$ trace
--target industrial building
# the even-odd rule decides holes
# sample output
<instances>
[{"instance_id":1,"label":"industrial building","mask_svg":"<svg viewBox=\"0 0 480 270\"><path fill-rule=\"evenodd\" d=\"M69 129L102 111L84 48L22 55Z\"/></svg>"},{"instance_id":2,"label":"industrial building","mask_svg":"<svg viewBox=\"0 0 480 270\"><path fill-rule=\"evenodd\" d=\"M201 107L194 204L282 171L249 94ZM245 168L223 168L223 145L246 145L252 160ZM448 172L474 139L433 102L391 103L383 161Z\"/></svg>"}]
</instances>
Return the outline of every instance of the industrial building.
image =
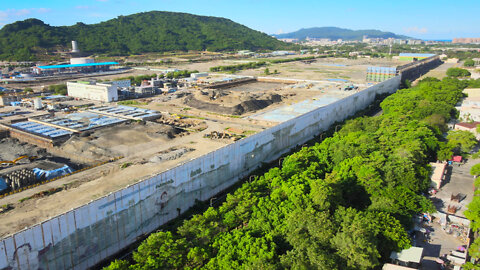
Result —
<instances>
[{"instance_id":1,"label":"industrial building","mask_svg":"<svg viewBox=\"0 0 480 270\"><path fill-rule=\"evenodd\" d=\"M455 43L466 44L480 44L480 38L454 38L452 41L452 43L457 44Z\"/></svg>"},{"instance_id":2,"label":"industrial building","mask_svg":"<svg viewBox=\"0 0 480 270\"><path fill-rule=\"evenodd\" d=\"M398 59L402 61L416 61L428 58L434 56L435 56L435 54L421 53L400 53Z\"/></svg>"},{"instance_id":3,"label":"industrial building","mask_svg":"<svg viewBox=\"0 0 480 270\"><path fill-rule=\"evenodd\" d=\"M397 75L397 71L396 67L367 67L367 73L366 80L369 82L381 82L387 80L396 76Z\"/></svg>"},{"instance_id":4,"label":"industrial building","mask_svg":"<svg viewBox=\"0 0 480 270\"><path fill-rule=\"evenodd\" d=\"M105 102L109 102L118 101L118 86L114 84L100 83L91 82L83 81L79 81L75 82L67 82L67 86L68 94L70 97L87 99Z\"/></svg>"},{"instance_id":5,"label":"industrial building","mask_svg":"<svg viewBox=\"0 0 480 270\"><path fill-rule=\"evenodd\" d=\"M190 77L195 79L203 77L208 77L209 74L206 72L200 72L198 73L192 73L191 72Z\"/></svg>"},{"instance_id":6,"label":"industrial building","mask_svg":"<svg viewBox=\"0 0 480 270\"><path fill-rule=\"evenodd\" d=\"M117 81L105 82L105 84L109 84L113 86L115 86L121 88L127 88L131 87L131 81L129 80L119 80Z\"/></svg>"},{"instance_id":7,"label":"industrial building","mask_svg":"<svg viewBox=\"0 0 480 270\"><path fill-rule=\"evenodd\" d=\"M50 148L66 141L74 134L79 134L83 132L95 130L112 126L132 120L137 121L152 121L162 116L158 111L126 106L99 106L90 108L86 111L81 111L74 113L56 115L44 112L29 111L25 110L19 111L5 111L3 114L0 109L0 130L8 130L9 136L18 140L42 147Z\"/></svg>"},{"instance_id":8,"label":"industrial building","mask_svg":"<svg viewBox=\"0 0 480 270\"><path fill-rule=\"evenodd\" d=\"M74 65L77 64L88 64L95 63L94 59L92 58L71 58L70 60L70 64Z\"/></svg>"},{"instance_id":9,"label":"industrial building","mask_svg":"<svg viewBox=\"0 0 480 270\"><path fill-rule=\"evenodd\" d=\"M130 120L141 120L145 121L149 120L153 120L161 117L161 114L157 111L145 109L134 107L119 105L121 106L106 106L92 107L87 111L101 115L102 115Z\"/></svg>"},{"instance_id":10,"label":"industrial building","mask_svg":"<svg viewBox=\"0 0 480 270\"><path fill-rule=\"evenodd\" d=\"M84 73L101 72L110 71L112 66L119 65L115 62L89 63L90 60L85 60L89 58L82 58L85 63L69 64L56 65L44 66L39 66L33 67L33 73L40 75L51 75L69 73ZM73 62L82 62L82 60L76 60L72 59Z\"/></svg>"}]
</instances>

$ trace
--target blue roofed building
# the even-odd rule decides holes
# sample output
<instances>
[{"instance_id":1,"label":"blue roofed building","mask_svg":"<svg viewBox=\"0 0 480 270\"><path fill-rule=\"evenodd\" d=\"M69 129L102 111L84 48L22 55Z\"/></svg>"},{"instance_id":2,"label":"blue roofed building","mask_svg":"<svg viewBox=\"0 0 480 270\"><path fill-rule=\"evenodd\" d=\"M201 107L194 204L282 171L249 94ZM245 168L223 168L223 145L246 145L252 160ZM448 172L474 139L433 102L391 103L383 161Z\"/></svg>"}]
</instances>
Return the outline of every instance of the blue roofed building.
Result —
<instances>
[{"instance_id":1,"label":"blue roofed building","mask_svg":"<svg viewBox=\"0 0 480 270\"><path fill-rule=\"evenodd\" d=\"M435 54L421 53L400 53L399 56L399 60L404 61L416 61L435 56Z\"/></svg>"},{"instance_id":2,"label":"blue roofed building","mask_svg":"<svg viewBox=\"0 0 480 270\"><path fill-rule=\"evenodd\" d=\"M89 63L67 64L54 65L42 66L37 66L33 68L34 73L40 75L47 75L65 73L73 73L71 74L80 73L88 73L106 71L110 71L112 66L118 65L118 62L103 62L99 63Z\"/></svg>"}]
</instances>

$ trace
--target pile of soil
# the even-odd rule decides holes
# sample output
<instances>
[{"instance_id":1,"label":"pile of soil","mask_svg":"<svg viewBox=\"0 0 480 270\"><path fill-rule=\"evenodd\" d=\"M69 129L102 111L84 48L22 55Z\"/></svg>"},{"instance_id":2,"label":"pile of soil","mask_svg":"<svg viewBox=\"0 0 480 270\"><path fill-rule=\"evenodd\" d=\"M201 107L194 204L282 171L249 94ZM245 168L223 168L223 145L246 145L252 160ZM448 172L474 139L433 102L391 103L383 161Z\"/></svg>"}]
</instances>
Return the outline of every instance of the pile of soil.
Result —
<instances>
[{"instance_id":1,"label":"pile of soil","mask_svg":"<svg viewBox=\"0 0 480 270\"><path fill-rule=\"evenodd\" d=\"M275 94L267 94L262 96L261 95L261 99L255 99L253 96L252 99L243 101L233 107L229 107L218 104L203 101L199 100L192 95L188 96L184 101L184 104L197 109L202 110L223 114L236 115L241 115L246 113L263 109L271 105L282 101L281 95Z\"/></svg>"}]
</instances>

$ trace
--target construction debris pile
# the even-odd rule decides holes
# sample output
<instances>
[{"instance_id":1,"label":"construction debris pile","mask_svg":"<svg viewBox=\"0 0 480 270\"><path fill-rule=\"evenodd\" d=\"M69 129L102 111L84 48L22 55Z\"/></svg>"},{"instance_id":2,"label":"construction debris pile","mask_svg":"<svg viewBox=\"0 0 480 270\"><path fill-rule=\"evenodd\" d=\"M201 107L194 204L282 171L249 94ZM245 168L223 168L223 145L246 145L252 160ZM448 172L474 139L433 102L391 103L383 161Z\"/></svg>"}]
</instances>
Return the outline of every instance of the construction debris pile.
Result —
<instances>
[{"instance_id":1,"label":"construction debris pile","mask_svg":"<svg viewBox=\"0 0 480 270\"><path fill-rule=\"evenodd\" d=\"M174 148L170 148L170 149L160 152L149 160L152 163L160 163L169 160L174 160L179 158L185 154L189 152L191 152L195 150L196 149L190 148L179 148L181 149Z\"/></svg>"},{"instance_id":2,"label":"construction debris pile","mask_svg":"<svg viewBox=\"0 0 480 270\"><path fill-rule=\"evenodd\" d=\"M162 117L157 120L157 122L163 124L173 126L178 128L189 129L201 130L207 128L207 125L205 121L198 120L194 119L185 118L177 115L169 116L162 115Z\"/></svg>"},{"instance_id":3,"label":"construction debris pile","mask_svg":"<svg viewBox=\"0 0 480 270\"><path fill-rule=\"evenodd\" d=\"M275 103L278 103L282 101L282 96L278 94L261 92L263 93L253 92L249 92L245 93L232 91L218 90L204 90L189 96L184 99L184 104L198 109L224 114L237 115L241 115L248 112L260 110L265 108Z\"/></svg>"},{"instance_id":4,"label":"construction debris pile","mask_svg":"<svg viewBox=\"0 0 480 270\"><path fill-rule=\"evenodd\" d=\"M230 133L226 131L219 131L221 132L215 131L210 132L212 133L206 134L204 136L205 138L216 139L230 139L234 141L240 140L240 139L244 137L243 135L239 135Z\"/></svg>"}]
</instances>

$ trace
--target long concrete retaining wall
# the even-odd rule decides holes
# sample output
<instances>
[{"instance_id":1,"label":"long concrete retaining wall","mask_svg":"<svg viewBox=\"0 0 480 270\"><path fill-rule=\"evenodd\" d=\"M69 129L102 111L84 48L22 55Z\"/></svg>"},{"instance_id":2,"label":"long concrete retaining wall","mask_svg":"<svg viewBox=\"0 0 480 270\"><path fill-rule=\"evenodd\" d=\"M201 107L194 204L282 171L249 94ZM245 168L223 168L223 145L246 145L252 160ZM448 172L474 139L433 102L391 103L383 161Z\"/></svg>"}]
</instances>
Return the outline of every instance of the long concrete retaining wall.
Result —
<instances>
[{"instance_id":1,"label":"long concrete retaining wall","mask_svg":"<svg viewBox=\"0 0 480 270\"><path fill-rule=\"evenodd\" d=\"M272 161L296 146L302 144L325 130L335 122L343 120L369 105L377 94L394 93L400 84L400 76L391 79L321 108L315 110L217 150L168 170L77 208L19 232L0 241L0 269L87 269L131 244L141 235L154 231L161 225L175 218L194 204L196 200L206 200L235 183L238 179L247 176L263 162Z\"/></svg>"},{"instance_id":2,"label":"long concrete retaining wall","mask_svg":"<svg viewBox=\"0 0 480 270\"><path fill-rule=\"evenodd\" d=\"M439 56L436 55L431 57L417 61L401 66L397 67L397 71L401 74L402 81L407 80L414 81L430 71L432 69L442 64Z\"/></svg>"}]
</instances>

